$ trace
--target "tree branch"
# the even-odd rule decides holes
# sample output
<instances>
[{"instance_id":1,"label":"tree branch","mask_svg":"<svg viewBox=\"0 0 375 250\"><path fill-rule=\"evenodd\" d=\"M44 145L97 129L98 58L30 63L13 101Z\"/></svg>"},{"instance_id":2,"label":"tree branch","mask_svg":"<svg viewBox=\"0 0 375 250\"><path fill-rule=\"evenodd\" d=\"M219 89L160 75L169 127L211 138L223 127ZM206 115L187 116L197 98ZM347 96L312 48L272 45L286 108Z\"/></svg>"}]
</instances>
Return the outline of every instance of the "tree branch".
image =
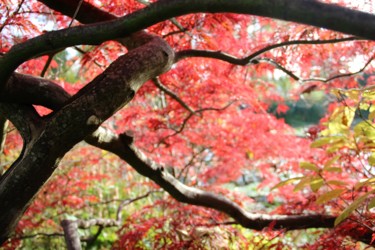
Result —
<instances>
[{"instance_id":1,"label":"tree branch","mask_svg":"<svg viewBox=\"0 0 375 250\"><path fill-rule=\"evenodd\" d=\"M183 107L191 113L193 114L195 113L193 109L181 99L178 95L168 88L162 84L159 78L155 78L151 81L155 84L155 86L164 92L168 95L173 99L176 101Z\"/></svg>"},{"instance_id":2,"label":"tree branch","mask_svg":"<svg viewBox=\"0 0 375 250\"><path fill-rule=\"evenodd\" d=\"M351 36L346 38L323 40L295 40L278 43L267 46L261 49L254 52L248 56L242 58L238 58L226 53L219 51L197 50L193 50L193 49L176 52L175 63L186 58L193 57L202 57L218 59L232 64L244 66L250 64L252 60L260 55L273 49L293 45L306 45L327 44L345 42L347 41L362 40L361 38Z\"/></svg>"},{"instance_id":3,"label":"tree branch","mask_svg":"<svg viewBox=\"0 0 375 250\"><path fill-rule=\"evenodd\" d=\"M87 239L88 245L92 244L95 240L100 234L103 228L110 227L116 227L120 226L122 221L121 214L122 210L125 206L130 204L141 199L148 197L149 195L159 191L150 191L145 194L134 198L133 199L129 199L122 201L118 208L117 213L116 219L106 219L100 218L84 220L62 220L61 224L64 230L64 235L68 250L77 250L81 249L81 240L78 232L78 228L83 229L87 229L94 226L99 226L99 230L94 236Z\"/></svg>"},{"instance_id":4,"label":"tree branch","mask_svg":"<svg viewBox=\"0 0 375 250\"><path fill-rule=\"evenodd\" d=\"M162 139L160 143L165 142L165 140L182 132L184 129L187 123L193 115L202 113L206 111L222 111L229 107L233 102L234 101L228 103L228 104L221 108L203 108L192 112L183 120L182 124L179 129L175 130L175 132L169 135L168 135Z\"/></svg>"},{"instance_id":5,"label":"tree branch","mask_svg":"<svg viewBox=\"0 0 375 250\"><path fill-rule=\"evenodd\" d=\"M104 41L128 36L133 33L144 29L159 22L178 16L186 14L202 12L215 13L229 12L241 14L249 14L262 16L297 22L351 34L369 39L375 39L375 15L346 8L336 5L323 3L318 1L304 0L266 0L262 1L254 0L236 0L228 1L206 0L163 0L151 4L143 9L112 21L102 22L97 24L73 27L57 31L49 32L45 34L16 45L6 54L0 58L0 67L2 70L0 73L0 89L2 89L4 83L9 78L11 73L23 62L31 58L59 49L80 44L99 44ZM76 16L78 20L79 12Z\"/></svg>"},{"instance_id":6,"label":"tree branch","mask_svg":"<svg viewBox=\"0 0 375 250\"><path fill-rule=\"evenodd\" d=\"M236 220L240 224L245 227L260 230L271 223L276 222L275 229L280 228L292 229L316 227L333 227L334 217L321 215L295 215L291 216L287 215L280 216L276 216L249 213L245 211L235 203L226 198L217 195L184 185L164 170L164 168L149 159L137 149L132 144L128 136L123 134L119 136L101 126L91 135L86 137L86 141L91 144L102 149L107 150L117 155L127 162L141 174L153 180L176 199L182 202L212 208L226 213Z\"/></svg>"},{"instance_id":7,"label":"tree branch","mask_svg":"<svg viewBox=\"0 0 375 250\"><path fill-rule=\"evenodd\" d=\"M92 135L86 137L86 141L92 145L111 152L117 155L122 159L129 163L136 171L154 181L170 194L173 197L179 201L190 204L211 208L225 213L235 219L237 223L247 228L260 230L272 224L275 229L296 229L316 227L333 227L334 216L314 214L292 215L273 215L257 214L246 212L238 205L227 198L195 188L184 185L171 175L165 171L163 167L150 160L132 144L132 138L124 134L118 135L100 126ZM61 104L57 103L53 106L58 106ZM29 78L22 78L26 80Z\"/></svg>"},{"instance_id":8,"label":"tree branch","mask_svg":"<svg viewBox=\"0 0 375 250\"><path fill-rule=\"evenodd\" d=\"M76 220L63 220L61 223L62 229L63 227L65 241L67 245L67 249L70 250L81 250L81 244L80 237L78 231L78 221Z\"/></svg>"},{"instance_id":9,"label":"tree branch","mask_svg":"<svg viewBox=\"0 0 375 250\"><path fill-rule=\"evenodd\" d=\"M0 156L3 153L4 147L5 142L7 133L6 133L8 126L8 120L4 117L6 116L0 116ZM0 166L0 176L2 172L2 170Z\"/></svg>"},{"instance_id":10,"label":"tree branch","mask_svg":"<svg viewBox=\"0 0 375 250\"><path fill-rule=\"evenodd\" d=\"M238 58L228 54L218 51L193 50L184 50L186 51L177 52L176 55L177 61L187 58L192 57L202 57L221 60L235 65L245 66L251 64L257 64L263 62L270 64L274 66L285 73L293 79L297 81L304 82L317 81L321 82L326 83L335 79L352 76L360 73L364 71L372 61L374 59L374 55L368 60L362 68L355 72L335 75L328 78L319 78L315 77L313 78L303 79L273 60L268 58L256 58L252 55L258 55L261 53L256 52L251 55L247 57L242 58ZM263 51L263 49L259 51Z\"/></svg>"},{"instance_id":11,"label":"tree branch","mask_svg":"<svg viewBox=\"0 0 375 250\"><path fill-rule=\"evenodd\" d=\"M0 182L0 238L0 244L6 239L18 221L30 202L57 167L60 160L74 145L96 130L100 124L129 102L144 82L155 77L169 69L174 59L174 53L167 43L158 37L141 33L141 37L133 45L138 46L116 60L101 74L83 88L74 96L59 110L42 119L43 126L38 126L37 130L38 134L37 138L32 137L33 141L20 157L4 175ZM7 109L11 104L2 103L0 107L0 112L4 106L7 112L5 116L12 121L12 117L24 118L21 114Z\"/></svg>"},{"instance_id":12,"label":"tree branch","mask_svg":"<svg viewBox=\"0 0 375 250\"><path fill-rule=\"evenodd\" d=\"M362 68L357 71L352 73L348 73L335 75L325 79L323 78L314 78L304 79L300 79L298 80L304 82L313 81L318 81L326 83L335 79L346 77L350 77L363 72L374 59L374 56L372 56L365 64Z\"/></svg>"},{"instance_id":13,"label":"tree branch","mask_svg":"<svg viewBox=\"0 0 375 250\"><path fill-rule=\"evenodd\" d=\"M64 89L53 82L49 80L28 75L14 73L9 80L6 85L4 89L0 94L0 102L26 104L41 105L48 108L52 110L56 110L62 107L64 103L66 103L70 96Z\"/></svg>"}]
</instances>

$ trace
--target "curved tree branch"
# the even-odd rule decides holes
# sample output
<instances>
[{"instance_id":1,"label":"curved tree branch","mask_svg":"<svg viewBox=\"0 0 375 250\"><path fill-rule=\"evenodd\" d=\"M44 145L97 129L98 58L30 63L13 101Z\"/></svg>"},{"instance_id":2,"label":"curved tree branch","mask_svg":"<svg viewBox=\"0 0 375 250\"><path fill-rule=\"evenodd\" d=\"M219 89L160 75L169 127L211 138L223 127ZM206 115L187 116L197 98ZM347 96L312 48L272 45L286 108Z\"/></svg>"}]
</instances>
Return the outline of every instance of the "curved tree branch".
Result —
<instances>
[{"instance_id":1,"label":"curved tree branch","mask_svg":"<svg viewBox=\"0 0 375 250\"><path fill-rule=\"evenodd\" d=\"M23 62L31 58L59 49L80 44L98 44L104 41L124 37L167 19L186 14L202 12L215 13L229 12L241 14L249 14L275 18L284 20L297 22L320 27L351 34L369 39L375 39L375 15L346 8L336 5L323 3L318 1L304 0L266 0L262 1L254 0L235 0L229 1L207 0L162 0L149 5L143 9L132 13L121 18L114 20L91 25L79 26L56 31L50 32L17 45L13 46L11 50L0 59L0 66L2 70L0 73L0 90L13 71Z\"/></svg>"},{"instance_id":2,"label":"curved tree branch","mask_svg":"<svg viewBox=\"0 0 375 250\"><path fill-rule=\"evenodd\" d=\"M39 119L41 118L34 108L29 104L4 103L0 103L0 113L7 119L11 121L13 125L17 128L21 135L24 141L24 144L30 143L40 132L40 130L43 126L43 122Z\"/></svg>"},{"instance_id":3,"label":"curved tree branch","mask_svg":"<svg viewBox=\"0 0 375 250\"><path fill-rule=\"evenodd\" d=\"M369 65L374 59L374 56L372 56L365 64L362 68L357 71L352 73L348 73L335 75L325 79L326 78L314 78L304 79L300 79L298 80L304 82L313 81L319 81L325 83L326 83L333 80L340 78L346 77L350 77L358 74L363 72Z\"/></svg>"},{"instance_id":4,"label":"curved tree branch","mask_svg":"<svg viewBox=\"0 0 375 250\"><path fill-rule=\"evenodd\" d=\"M298 76L291 71L286 68L275 61L269 58L254 58L252 55L247 57L242 58L238 58L229 54L224 53L219 51L192 50L187 50L185 51L177 52L175 57L180 58L175 61L177 61L191 57L200 57L216 59L220 60L236 65L245 66L251 64L256 64L264 62L270 64L274 66L278 69L282 71L296 81L305 82L317 81L325 83L340 78L353 76L357 74L362 73L369 65L373 61L374 55L369 59L362 68L355 72L335 75L327 78L319 78L315 77L306 79L304 79ZM256 52L254 54L258 55L261 53Z\"/></svg>"},{"instance_id":5,"label":"curved tree branch","mask_svg":"<svg viewBox=\"0 0 375 250\"><path fill-rule=\"evenodd\" d=\"M270 225L271 223L275 223L274 229L294 229L316 227L333 227L333 222L336 217L321 215L273 215L255 214L244 211L240 206L228 199L215 194L184 185L166 171L165 172L163 167L150 160L132 144L132 138L124 134L118 136L112 132L100 126L92 135L88 136L85 140L92 145L111 152L115 154L128 163L139 173L153 180L176 199L185 203L212 208L223 212L229 215L237 221L241 225L248 228L260 230ZM57 102L55 105L58 106Z\"/></svg>"},{"instance_id":6,"label":"curved tree branch","mask_svg":"<svg viewBox=\"0 0 375 250\"><path fill-rule=\"evenodd\" d=\"M36 119L44 125L37 127L37 135L31 138L33 143L24 145L24 152L6 173L2 177L0 184L0 238L0 243L6 240L30 202L57 167L60 160L74 145L96 130L100 124L129 102L144 82L155 77L168 70L174 61L174 53L167 43L160 38L142 33L140 38L133 45L138 46L116 60L101 74L83 88L60 109L43 119ZM12 121L12 116L24 117L13 110L8 112L8 107L15 104L1 103L0 108L6 111L5 116ZM18 129L22 124L14 124Z\"/></svg>"},{"instance_id":7,"label":"curved tree branch","mask_svg":"<svg viewBox=\"0 0 375 250\"><path fill-rule=\"evenodd\" d=\"M1 102L13 103L26 104L41 105L48 108L52 110L56 110L62 107L67 101L71 96L61 87L51 81L41 78L17 73L13 73L6 85L4 89L0 94L0 98Z\"/></svg>"},{"instance_id":8,"label":"curved tree branch","mask_svg":"<svg viewBox=\"0 0 375 250\"><path fill-rule=\"evenodd\" d=\"M193 50L193 49L176 52L175 63L186 58L193 57L202 57L218 59L232 64L244 66L252 63L256 63L256 61L252 62L253 59L260 55L273 49L293 45L306 45L327 44L336 43L349 41L364 40L360 38L351 36L344 38L337 39L319 40L295 40L278 43L267 46L259 50L254 52L248 56L242 58L238 58L226 53L219 51L197 50Z\"/></svg>"},{"instance_id":9,"label":"curved tree branch","mask_svg":"<svg viewBox=\"0 0 375 250\"><path fill-rule=\"evenodd\" d=\"M173 99L176 101L183 107L191 113L193 114L195 113L193 109L181 99L178 95L168 88L162 84L159 78L156 78L152 80L156 87L163 91L164 92L168 95Z\"/></svg>"}]
</instances>

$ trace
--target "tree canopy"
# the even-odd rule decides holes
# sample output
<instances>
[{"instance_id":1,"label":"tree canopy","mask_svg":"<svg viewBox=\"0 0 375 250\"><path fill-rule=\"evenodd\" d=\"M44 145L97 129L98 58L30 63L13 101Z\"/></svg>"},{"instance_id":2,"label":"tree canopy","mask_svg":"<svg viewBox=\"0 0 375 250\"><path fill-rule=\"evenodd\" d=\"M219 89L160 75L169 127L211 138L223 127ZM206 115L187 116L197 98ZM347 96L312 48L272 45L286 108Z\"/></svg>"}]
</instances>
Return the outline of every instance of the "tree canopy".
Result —
<instances>
[{"instance_id":1,"label":"tree canopy","mask_svg":"<svg viewBox=\"0 0 375 250\"><path fill-rule=\"evenodd\" d=\"M11 249L31 244L28 239L38 239L49 248L65 239L68 249L97 248L169 249L211 247L234 249L256 246L262 248L304 247L310 248L343 246L349 249L374 244L375 171L375 107L374 68L375 12L373 1L262 0L114 0L3 0L0 7L0 244ZM46 243L48 238L57 238L56 243Z\"/></svg>"}]
</instances>

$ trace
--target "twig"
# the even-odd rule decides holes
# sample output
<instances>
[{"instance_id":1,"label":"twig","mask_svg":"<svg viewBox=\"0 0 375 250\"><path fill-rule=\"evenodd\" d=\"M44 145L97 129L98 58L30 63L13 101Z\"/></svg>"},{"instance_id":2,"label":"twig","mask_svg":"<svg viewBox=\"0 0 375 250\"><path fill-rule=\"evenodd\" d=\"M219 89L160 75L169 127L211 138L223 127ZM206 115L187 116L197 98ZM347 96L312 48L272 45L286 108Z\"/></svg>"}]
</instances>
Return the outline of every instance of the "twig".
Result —
<instances>
[{"instance_id":1,"label":"twig","mask_svg":"<svg viewBox=\"0 0 375 250\"><path fill-rule=\"evenodd\" d=\"M27 235L25 235L17 237L12 238L12 239L17 240L21 240L33 238L38 237L63 237L64 235L63 233L59 233L55 232L57 233L38 233Z\"/></svg>"},{"instance_id":2,"label":"twig","mask_svg":"<svg viewBox=\"0 0 375 250\"><path fill-rule=\"evenodd\" d=\"M145 198L154 193L163 191L159 190L152 190L143 195L139 196L135 198L125 200L119 205L116 216L116 219L106 219L100 218L85 220L63 220L61 223L64 231L64 235L68 250L81 250L81 241L86 241L88 245L92 245L99 236L104 228L109 227L119 227L122 221L121 214L122 210L125 206L130 204L134 202ZM78 233L78 229L87 229L94 226L99 226L98 231L92 237L85 239L81 239Z\"/></svg>"},{"instance_id":3,"label":"twig","mask_svg":"<svg viewBox=\"0 0 375 250\"><path fill-rule=\"evenodd\" d=\"M45 66L44 66L40 75L42 77L44 77L47 70L52 61L53 58L56 53L57 52L52 52L54 53L49 54Z\"/></svg>"},{"instance_id":4,"label":"twig","mask_svg":"<svg viewBox=\"0 0 375 250\"><path fill-rule=\"evenodd\" d=\"M199 155L206 149L204 148L203 148L196 153L192 155L191 159L189 161L182 169L177 177L177 179L179 179L180 180L184 172L186 171L186 175L184 177L184 181L181 182L185 183L186 181L187 176L187 171L194 161L198 156Z\"/></svg>"},{"instance_id":5,"label":"twig","mask_svg":"<svg viewBox=\"0 0 375 250\"><path fill-rule=\"evenodd\" d=\"M41 77L44 77L45 74L52 61L53 57L57 54L57 52L53 52L48 55L48 59L41 73ZM77 8L76 8L71 21L68 26L69 27L71 27L77 15L82 4L83 0L80 0L80 2L78 4Z\"/></svg>"},{"instance_id":6,"label":"twig","mask_svg":"<svg viewBox=\"0 0 375 250\"><path fill-rule=\"evenodd\" d=\"M185 127L188 121L193 115L197 113L201 113L205 111L219 111L217 112L224 110L234 103L236 101L232 101L228 103L228 104L221 108L204 108L197 110L192 113L189 114L184 120L182 124L179 129L175 130L176 131L172 134L168 135L162 139L159 143L159 144L164 143L166 142L164 141L170 137L174 136L177 134L181 133Z\"/></svg>"},{"instance_id":7,"label":"twig","mask_svg":"<svg viewBox=\"0 0 375 250\"><path fill-rule=\"evenodd\" d=\"M82 4L83 0L79 0L81 1L79 2L77 8L75 10L74 14L73 14L71 22L70 22L68 27L72 27L71 26L75 19L79 11Z\"/></svg>"},{"instance_id":8,"label":"twig","mask_svg":"<svg viewBox=\"0 0 375 250\"><path fill-rule=\"evenodd\" d=\"M184 28L182 30L178 30L170 32L162 36L162 38L165 38L169 36L181 33L184 33L188 31L188 29Z\"/></svg>"},{"instance_id":9,"label":"twig","mask_svg":"<svg viewBox=\"0 0 375 250\"><path fill-rule=\"evenodd\" d=\"M275 61L269 58L260 58L258 59L253 60L254 64L260 63L261 62L265 62L274 66L278 69L282 71L288 75L295 80L298 81L301 79L292 72L281 65Z\"/></svg>"},{"instance_id":10,"label":"twig","mask_svg":"<svg viewBox=\"0 0 375 250\"><path fill-rule=\"evenodd\" d=\"M149 196L154 193L160 193L164 191L162 190L153 190L148 192L143 195L130 199L124 200L119 206L117 210L117 214L116 215L117 221L121 221L121 213L123 208L128 205L134 202L148 197Z\"/></svg>"},{"instance_id":11,"label":"twig","mask_svg":"<svg viewBox=\"0 0 375 250\"><path fill-rule=\"evenodd\" d=\"M303 82L314 81L318 81L326 83L335 79L345 77L349 77L360 73L363 72L372 61L374 58L374 56L372 56L361 69L357 71L352 73L348 73L336 75L330 77L326 79L322 78L317 78L303 79L299 79L299 81Z\"/></svg>"},{"instance_id":12,"label":"twig","mask_svg":"<svg viewBox=\"0 0 375 250\"><path fill-rule=\"evenodd\" d=\"M169 21L171 21L173 25L175 25L179 30L178 32L174 32L177 33L189 31L181 25L177 20L176 18L170 18ZM137 2L138 2L145 5L146 6L150 5L151 3L146 0L137 0ZM164 39L167 36L163 36ZM174 33L172 32L168 34ZM191 35L190 33L189 35Z\"/></svg>"},{"instance_id":13,"label":"twig","mask_svg":"<svg viewBox=\"0 0 375 250\"><path fill-rule=\"evenodd\" d=\"M21 0L21 1L18 5L16 10L11 14L8 17L0 27L0 34L4 28L8 23L8 20L18 13L20 10L25 0Z\"/></svg>"},{"instance_id":14,"label":"twig","mask_svg":"<svg viewBox=\"0 0 375 250\"><path fill-rule=\"evenodd\" d=\"M173 99L177 101L178 103L192 114L194 114L195 113L193 109L181 99L178 95L161 83L160 79L157 77L152 80L152 81L155 85L157 87L161 90L163 91Z\"/></svg>"}]
</instances>

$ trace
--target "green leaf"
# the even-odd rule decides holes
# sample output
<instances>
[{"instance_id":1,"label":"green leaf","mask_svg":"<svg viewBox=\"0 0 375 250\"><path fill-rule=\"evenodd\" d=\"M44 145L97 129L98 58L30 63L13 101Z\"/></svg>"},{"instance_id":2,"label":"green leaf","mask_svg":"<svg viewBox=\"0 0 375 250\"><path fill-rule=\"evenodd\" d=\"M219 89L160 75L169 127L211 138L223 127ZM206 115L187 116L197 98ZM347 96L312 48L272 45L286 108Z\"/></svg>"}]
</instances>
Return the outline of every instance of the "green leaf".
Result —
<instances>
[{"instance_id":1,"label":"green leaf","mask_svg":"<svg viewBox=\"0 0 375 250\"><path fill-rule=\"evenodd\" d=\"M355 187L354 188L355 192L356 191L360 188L364 186L367 186L373 184L371 183L375 183L375 176L374 178L370 178L364 181L356 183Z\"/></svg>"},{"instance_id":2,"label":"green leaf","mask_svg":"<svg viewBox=\"0 0 375 250\"><path fill-rule=\"evenodd\" d=\"M369 156L368 161L368 163L373 166L375 166L375 153L373 153Z\"/></svg>"},{"instance_id":3,"label":"green leaf","mask_svg":"<svg viewBox=\"0 0 375 250\"><path fill-rule=\"evenodd\" d=\"M323 194L317 198L316 203L318 204L322 204L326 203L326 202L338 197L344 192L347 190L345 189L336 189L334 190L333 190Z\"/></svg>"},{"instance_id":4,"label":"green leaf","mask_svg":"<svg viewBox=\"0 0 375 250\"><path fill-rule=\"evenodd\" d=\"M350 127L352 123L355 116L355 110L357 109L350 107L346 106L344 109L342 120L342 124L348 127Z\"/></svg>"},{"instance_id":5,"label":"green leaf","mask_svg":"<svg viewBox=\"0 0 375 250\"><path fill-rule=\"evenodd\" d=\"M367 209L371 209L375 207L375 198L372 198L369 202L367 208Z\"/></svg>"},{"instance_id":6,"label":"green leaf","mask_svg":"<svg viewBox=\"0 0 375 250\"><path fill-rule=\"evenodd\" d=\"M310 184L310 186L313 192L317 192L322 186L324 183L323 179L319 177L317 177L317 178L313 180Z\"/></svg>"},{"instance_id":7,"label":"green leaf","mask_svg":"<svg viewBox=\"0 0 375 250\"><path fill-rule=\"evenodd\" d=\"M319 148L323 146L327 145L331 143L331 138L329 137L323 137L321 138L320 138L311 143L310 146L312 148Z\"/></svg>"},{"instance_id":8,"label":"green leaf","mask_svg":"<svg viewBox=\"0 0 375 250\"><path fill-rule=\"evenodd\" d=\"M300 162L300 166L303 170L304 169L310 170L315 172L319 172L320 170L314 163L308 162Z\"/></svg>"},{"instance_id":9,"label":"green leaf","mask_svg":"<svg viewBox=\"0 0 375 250\"><path fill-rule=\"evenodd\" d=\"M369 113L370 111L368 118L368 119L372 121L373 119L374 121L375 115L375 105L371 105L369 109Z\"/></svg>"},{"instance_id":10,"label":"green leaf","mask_svg":"<svg viewBox=\"0 0 375 250\"><path fill-rule=\"evenodd\" d=\"M330 180L326 182L327 184L339 186L347 186L348 184L347 182L338 180Z\"/></svg>"},{"instance_id":11,"label":"green leaf","mask_svg":"<svg viewBox=\"0 0 375 250\"><path fill-rule=\"evenodd\" d=\"M353 203L348 206L336 219L334 223L334 226L336 226L339 224L349 216L354 210L358 208L361 204L367 197L370 193L367 193L363 195L354 200Z\"/></svg>"},{"instance_id":12,"label":"green leaf","mask_svg":"<svg viewBox=\"0 0 375 250\"><path fill-rule=\"evenodd\" d=\"M357 89L352 89L345 91L345 95L349 97L348 98L354 101L358 101L360 93L361 92Z\"/></svg>"},{"instance_id":13,"label":"green leaf","mask_svg":"<svg viewBox=\"0 0 375 250\"><path fill-rule=\"evenodd\" d=\"M328 168L340 158L340 155L336 155L336 156L327 161L324 165L324 169L325 171L327 167Z\"/></svg>"},{"instance_id":14,"label":"green leaf","mask_svg":"<svg viewBox=\"0 0 375 250\"><path fill-rule=\"evenodd\" d=\"M289 184L293 183L293 182L301 179L302 178L304 177L294 177L296 178L291 178L280 182L270 189L273 190Z\"/></svg>"},{"instance_id":15,"label":"green leaf","mask_svg":"<svg viewBox=\"0 0 375 250\"><path fill-rule=\"evenodd\" d=\"M362 98L365 100L371 101L375 100L375 91L373 90L366 90L362 92Z\"/></svg>"},{"instance_id":16,"label":"green leaf","mask_svg":"<svg viewBox=\"0 0 375 250\"><path fill-rule=\"evenodd\" d=\"M329 167L322 170L329 172L334 172L341 173L342 172L342 168L336 167Z\"/></svg>"},{"instance_id":17,"label":"green leaf","mask_svg":"<svg viewBox=\"0 0 375 250\"><path fill-rule=\"evenodd\" d=\"M366 120L358 123L353 129L356 137L358 137L362 135L366 137L367 140L375 141L375 130L374 126L371 121L367 120Z\"/></svg>"},{"instance_id":18,"label":"green leaf","mask_svg":"<svg viewBox=\"0 0 375 250\"><path fill-rule=\"evenodd\" d=\"M370 104L368 103L362 102L359 104L359 108L362 110L368 110L370 106Z\"/></svg>"},{"instance_id":19,"label":"green leaf","mask_svg":"<svg viewBox=\"0 0 375 250\"><path fill-rule=\"evenodd\" d=\"M298 185L297 183L293 191L297 192L298 191L302 190L306 185L309 185L312 180L312 177L311 176L307 176L303 178L299 181Z\"/></svg>"},{"instance_id":20,"label":"green leaf","mask_svg":"<svg viewBox=\"0 0 375 250\"><path fill-rule=\"evenodd\" d=\"M313 148L320 148L323 146L329 145L333 145L339 143L346 143L348 140L347 136L329 136L325 137L322 137L316 140L310 144L310 147Z\"/></svg>"}]
</instances>

